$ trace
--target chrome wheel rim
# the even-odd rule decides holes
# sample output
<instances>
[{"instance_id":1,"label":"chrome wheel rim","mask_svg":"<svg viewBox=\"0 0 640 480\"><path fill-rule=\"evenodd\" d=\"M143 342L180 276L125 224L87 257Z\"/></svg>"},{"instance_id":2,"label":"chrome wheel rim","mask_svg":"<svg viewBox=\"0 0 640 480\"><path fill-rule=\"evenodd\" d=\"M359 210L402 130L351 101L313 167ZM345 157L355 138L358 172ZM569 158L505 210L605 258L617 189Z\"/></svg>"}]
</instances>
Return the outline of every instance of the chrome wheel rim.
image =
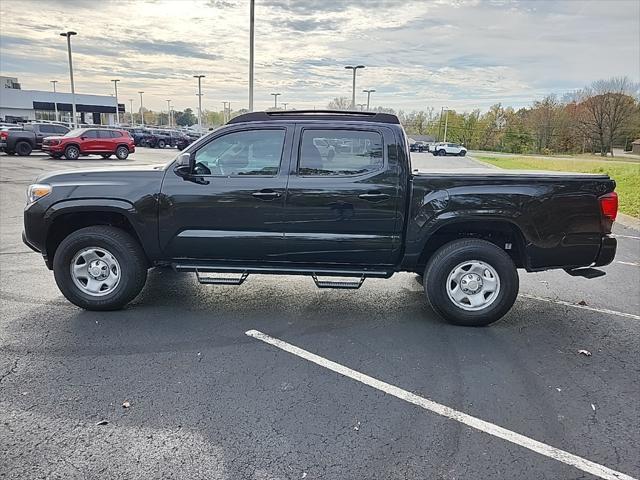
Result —
<instances>
[{"instance_id":1,"label":"chrome wheel rim","mask_svg":"<svg viewBox=\"0 0 640 480\"><path fill-rule=\"evenodd\" d=\"M97 247L87 247L78 252L73 258L71 262L70 269L71 277L74 283L82 292L92 296L98 297L107 295L113 292L119 284L121 276L121 272L119 264L115 256L105 249Z\"/></svg>"},{"instance_id":2,"label":"chrome wheel rim","mask_svg":"<svg viewBox=\"0 0 640 480\"><path fill-rule=\"evenodd\" d=\"M450 300L458 307L464 310L471 311L476 311L484 309L494 303L498 296L500 291L500 278L496 271L492 266L485 262L477 260L468 260L457 265L450 273L447 278L446 289Z\"/></svg>"},{"instance_id":3,"label":"chrome wheel rim","mask_svg":"<svg viewBox=\"0 0 640 480\"><path fill-rule=\"evenodd\" d=\"M66 156L71 157L69 158L74 159L78 157L79 156L79 152L78 149L72 147L67 150Z\"/></svg>"},{"instance_id":4,"label":"chrome wheel rim","mask_svg":"<svg viewBox=\"0 0 640 480\"><path fill-rule=\"evenodd\" d=\"M124 147L119 147L116 153L119 158L123 158L128 154L128 150L126 150L126 152Z\"/></svg>"}]
</instances>

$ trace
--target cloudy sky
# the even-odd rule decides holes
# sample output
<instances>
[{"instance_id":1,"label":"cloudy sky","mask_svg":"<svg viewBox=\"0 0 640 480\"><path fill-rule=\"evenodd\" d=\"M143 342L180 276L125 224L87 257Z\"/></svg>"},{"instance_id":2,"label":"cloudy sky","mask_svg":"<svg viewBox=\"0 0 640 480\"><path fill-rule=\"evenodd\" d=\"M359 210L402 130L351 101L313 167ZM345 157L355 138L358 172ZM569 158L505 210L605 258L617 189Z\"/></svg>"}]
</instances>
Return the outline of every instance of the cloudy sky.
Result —
<instances>
[{"instance_id":1,"label":"cloudy sky","mask_svg":"<svg viewBox=\"0 0 640 480\"><path fill-rule=\"evenodd\" d=\"M358 74L358 89L375 88L371 103L404 110L447 107L465 110L485 108L497 102L518 107L526 105L548 93L562 94L601 78L626 75L635 81L640 81L640 0L581 1L511 0L256 0L256 32L255 105L258 109L272 106L271 92L282 92L280 100L295 108L324 108L332 97L351 95L351 75L343 65L364 64L367 68ZM0 0L0 70L3 75L19 77L24 89L50 89L49 80L59 80L58 90L69 91L69 82L65 39L57 34L66 29L78 31L73 43L76 89L77 93L112 94L111 78L120 78L120 102L129 107L128 98L135 98L134 109L139 107L137 91L145 90L145 106L158 110L166 107L168 97L177 109L197 106L195 74L203 74L203 109L222 109L222 101L231 101L234 109L247 106L249 0ZM366 101L365 94L358 93L358 103Z\"/></svg>"}]
</instances>

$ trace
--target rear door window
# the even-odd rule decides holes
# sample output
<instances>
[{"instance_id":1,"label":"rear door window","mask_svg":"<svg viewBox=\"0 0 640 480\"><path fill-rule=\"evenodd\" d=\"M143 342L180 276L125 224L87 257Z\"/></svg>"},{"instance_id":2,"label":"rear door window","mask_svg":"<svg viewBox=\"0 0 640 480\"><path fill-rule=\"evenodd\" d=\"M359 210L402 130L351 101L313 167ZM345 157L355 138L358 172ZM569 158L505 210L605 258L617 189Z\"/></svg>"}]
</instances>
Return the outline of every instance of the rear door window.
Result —
<instances>
[{"instance_id":1,"label":"rear door window","mask_svg":"<svg viewBox=\"0 0 640 480\"><path fill-rule=\"evenodd\" d=\"M346 176L363 174L383 169L384 164L383 153L383 137L378 131L352 130L304 129L299 153L298 174L304 176Z\"/></svg>"}]
</instances>

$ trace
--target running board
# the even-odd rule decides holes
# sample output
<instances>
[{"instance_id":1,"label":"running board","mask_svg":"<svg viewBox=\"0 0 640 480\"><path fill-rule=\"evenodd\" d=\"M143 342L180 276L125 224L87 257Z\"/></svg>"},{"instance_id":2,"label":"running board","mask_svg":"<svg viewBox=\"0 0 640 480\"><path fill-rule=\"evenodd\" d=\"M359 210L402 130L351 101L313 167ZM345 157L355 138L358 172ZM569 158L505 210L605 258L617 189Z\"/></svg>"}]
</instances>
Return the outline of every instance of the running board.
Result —
<instances>
[{"instance_id":1,"label":"running board","mask_svg":"<svg viewBox=\"0 0 640 480\"><path fill-rule=\"evenodd\" d=\"M319 288L348 289L359 289L362 285L366 277L363 274L358 281L339 281L323 280L319 280L316 274L314 272L311 276L315 284Z\"/></svg>"},{"instance_id":2,"label":"running board","mask_svg":"<svg viewBox=\"0 0 640 480\"><path fill-rule=\"evenodd\" d=\"M581 267L583 268L565 269L566 273L572 276L576 276L583 277L589 279L597 278L606 275L606 272L598 269L587 267Z\"/></svg>"},{"instance_id":3,"label":"running board","mask_svg":"<svg viewBox=\"0 0 640 480\"><path fill-rule=\"evenodd\" d=\"M342 269L339 267L320 267L312 265L302 266L290 266L279 264L280 265L267 266L263 265L255 266L244 264L235 265L229 264L220 264L203 262L193 263L180 263L174 262L171 265L174 270L180 272L215 273L230 274L230 273L241 274L264 274L287 275L301 275L331 277L353 277L359 279L363 277L368 278L389 278L393 275L394 271L368 269L366 268Z\"/></svg>"},{"instance_id":4,"label":"running board","mask_svg":"<svg viewBox=\"0 0 640 480\"><path fill-rule=\"evenodd\" d=\"M242 284L248 278L249 274L245 272L242 273L240 277L221 277L207 276L203 275L197 268L195 272L197 280L200 284L215 285L225 285L238 286Z\"/></svg>"}]
</instances>

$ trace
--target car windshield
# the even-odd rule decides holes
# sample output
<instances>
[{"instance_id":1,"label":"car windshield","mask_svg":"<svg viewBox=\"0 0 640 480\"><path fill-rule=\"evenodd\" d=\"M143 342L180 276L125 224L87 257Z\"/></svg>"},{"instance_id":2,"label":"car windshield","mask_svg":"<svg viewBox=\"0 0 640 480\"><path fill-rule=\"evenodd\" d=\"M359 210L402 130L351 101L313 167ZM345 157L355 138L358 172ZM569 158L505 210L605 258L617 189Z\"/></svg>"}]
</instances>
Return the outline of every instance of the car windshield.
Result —
<instances>
[{"instance_id":1,"label":"car windshield","mask_svg":"<svg viewBox=\"0 0 640 480\"><path fill-rule=\"evenodd\" d=\"M72 130L71 130L64 135L64 137L77 137L81 135L82 133L86 131L86 129L74 129Z\"/></svg>"}]
</instances>

